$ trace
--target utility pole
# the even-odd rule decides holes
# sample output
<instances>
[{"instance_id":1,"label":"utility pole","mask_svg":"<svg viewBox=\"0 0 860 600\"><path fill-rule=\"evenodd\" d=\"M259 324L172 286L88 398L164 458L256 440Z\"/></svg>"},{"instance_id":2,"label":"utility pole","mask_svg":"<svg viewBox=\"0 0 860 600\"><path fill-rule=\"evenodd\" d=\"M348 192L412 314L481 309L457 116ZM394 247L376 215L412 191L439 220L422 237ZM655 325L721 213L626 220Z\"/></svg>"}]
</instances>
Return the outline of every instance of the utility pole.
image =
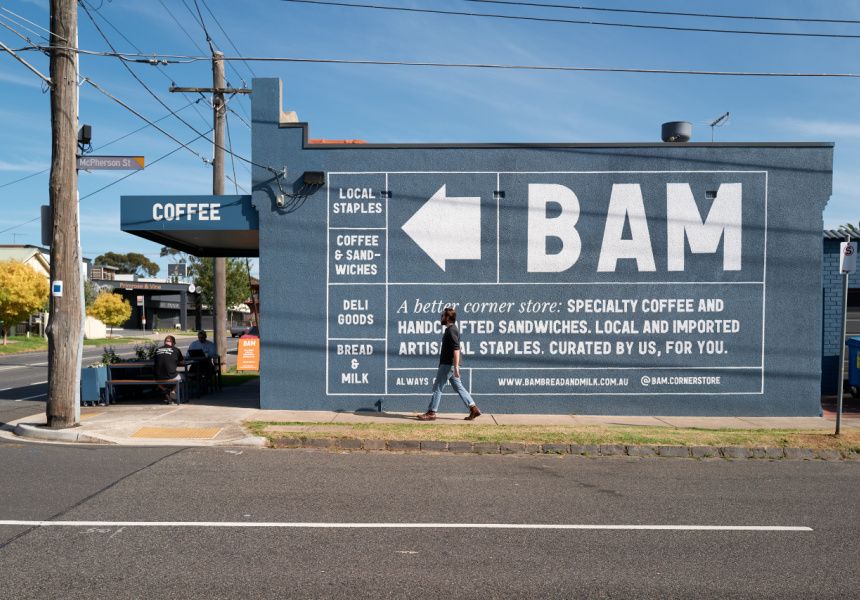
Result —
<instances>
[{"instance_id":1,"label":"utility pole","mask_svg":"<svg viewBox=\"0 0 860 600\"><path fill-rule=\"evenodd\" d=\"M213 88L192 88L170 87L169 92L178 92L213 93L214 134L213 161L213 195L225 195L225 174L224 151L226 140L225 128L226 122L226 109L225 94L250 93L249 89L234 89L226 88L224 70L223 53L213 50ZM213 282L213 334L216 351L221 358L221 369L226 371L226 259L222 257L214 257Z\"/></svg>"},{"instance_id":2,"label":"utility pole","mask_svg":"<svg viewBox=\"0 0 860 600\"><path fill-rule=\"evenodd\" d=\"M70 427L75 425L76 367L79 357L79 339L82 322L76 159L77 141L77 116L78 112L76 55L77 43L77 4L75 0L50 0L50 28L51 34L50 77L53 85L51 91L52 156L49 191L52 220L50 273L51 277L50 315L47 329L48 345L48 388L46 412L48 426L55 429Z\"/></svg>"},{"instance_id":3,"label":"utility pole","mask_svg":"<svg viewBox=\"0 0 860 600\"><path fill-rule=\"evenodd\" d=\"M213 50L213 89L214 131L213 168L213 195L224 195L225 189L225 167L224 160L226 109L224 96L225 80L223 54ZM220 362L222 373L226 366L226 259L222 257L214 257L213 297L214 309L214 319L213 332L216 351L221 358Z\"/></svg>"}]
</instances>

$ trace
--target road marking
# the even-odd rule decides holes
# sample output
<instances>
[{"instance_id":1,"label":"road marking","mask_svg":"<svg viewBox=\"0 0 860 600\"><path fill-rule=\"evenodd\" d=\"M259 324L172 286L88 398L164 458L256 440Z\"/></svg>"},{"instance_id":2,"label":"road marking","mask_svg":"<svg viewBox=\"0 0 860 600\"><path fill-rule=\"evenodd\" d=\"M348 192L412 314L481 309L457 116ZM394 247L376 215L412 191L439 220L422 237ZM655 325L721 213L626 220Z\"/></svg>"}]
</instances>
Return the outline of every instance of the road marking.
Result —
<instances>
[{"instance_id":1,"label":"road marking","mask_svg":"<svg viewBox=\"0 0 860 600\"><path fill-rule=\"evenodd\" d=\"M272 528L373 529L538 529L549 530L662 530L685 531L726 531L811 532L813 528L792 526L730 526L708 525L607 525L585 524L552 524L460 523L339 523L309 522L138 522L112 521L36 521L0 520L0 525L38 527L49 527L56 526L97 528L102 527L185 527L212 528Z\"/></svg>"},{"instance_id":2,"label":"road marking","mask_svg":"<svg viewBox=\"0 0 860 600\"><path fill-rule=\"evenodd\" d=\"M37 398L44 396L47 396L47 393L36 395L24 398L14 400L17 402L19 402L32 399Z\"/></svg>"},{"instance_id":3,"label":"road marking","mask_svg":"<svg viewBox=\"0 0 860 600\"><path fill-rule=\"evenodd\" d=\"M48 361L43 363L38 363L18 365L12 365L8 366L0 367L0 371L4 371L23 368L29 367L42 366L48 366Z\"/></svg>"},{"instance_id":4,"label":"road marking","mask_svg":"<svg viewBox=\"0 0 860 600\"><path fill-rule=\"evenodd\" d=\"M38 382L17 386L1 389L0 388L0 392L27 387L38 385L47 384L47 380L42 382Z\"/></svg>"}]
</instances>

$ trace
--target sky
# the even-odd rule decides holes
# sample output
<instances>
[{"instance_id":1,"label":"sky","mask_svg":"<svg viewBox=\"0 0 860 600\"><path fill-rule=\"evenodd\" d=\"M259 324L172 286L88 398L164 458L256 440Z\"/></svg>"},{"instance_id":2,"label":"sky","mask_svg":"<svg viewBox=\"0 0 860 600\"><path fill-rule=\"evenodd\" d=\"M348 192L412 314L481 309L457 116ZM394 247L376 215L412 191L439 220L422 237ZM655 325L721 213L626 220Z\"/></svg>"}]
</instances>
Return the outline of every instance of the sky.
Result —
<instances>
[{"instance_id":1,"label":"sky","mask_svg":"<svg viewBox=\"0 0 860 600\"><path fill-rule=\"evenodd\" d=\"M534 20L493 18L267 0L88 0L78 11L80 49L97 52L117 52L210 57L206 34L226 57L283 58L737 72L860 74L856 59L860 45L860 1L744 0L531 0L539 4L796 19L829 19L856 23L779 21L640 14L453 0L346 0L342 3L529 17ZM374 143L628 143L659 142L662 122L690 121L695 142L711 142L712 122L728 111L730 116L713 133L717 142L835 142L833 194L822 217L825 229L860 221L855 191L860 185L860 117L857 110L860 78L759 77L285 62L229 61L225 72L230 87L252 87L253 77L279 77L283 82L283 107L309 123L311 138L363 140ZM159 245L120 231L119 204L122 195L210 194L213 168L200 157L212 157L211 137L212 109L202 95L170 93L168 87L211 87L211 64L206 61L166 65L129 64L139 82L116 57L83 55L79 73L193 149L198 156L85 82L80 85L79 121L92 127L94 155L144 155L147 169L138 172L96 171L79 173L81 235L84 256L93 259L106 252L139 252L159 264L165 277L168 259L159 257ZM39 207L47 203L51 154L50 97L41 79L5 51L0 54L0 244L40 244ZM15 50L48 42L49 0L0 0L0 42ZM227 158L226 194L250 191L251 134L249 97L235 95L228 104L229 147L236 156ZM540 21L535 18L699 29L835 35L844 37L785 36L656 29ZM38 51L22 51L18 55L47 77L49 59Z\"/></svg>"}]
</instances>

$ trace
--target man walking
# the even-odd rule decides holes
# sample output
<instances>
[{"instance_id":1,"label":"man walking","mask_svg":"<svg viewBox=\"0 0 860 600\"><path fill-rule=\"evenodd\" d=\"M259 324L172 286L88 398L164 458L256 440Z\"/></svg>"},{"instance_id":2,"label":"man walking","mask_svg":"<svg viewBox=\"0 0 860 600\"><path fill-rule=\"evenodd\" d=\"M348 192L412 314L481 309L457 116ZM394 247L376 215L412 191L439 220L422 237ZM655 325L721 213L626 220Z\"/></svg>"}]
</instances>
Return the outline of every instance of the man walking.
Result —
<instances>
[{"instance_id":1,"label":"man walking","mask_svg":"<svg viewBox=\"0 0 860 600\"><path fill-rule=\"evenodd\" d=\"M456 324L456 311L451 308L445 308L440 317L442 326L446 327L443 337L440 353L440 363L434 383L431 402L427 412L418 416L418 420L431 421L436 419L436 415L441 399L443 389L446 383L451 384L471 412L464 420L473 420L482 414L476 405L471 396L461 383L459 374L460 352L460 335Z\"/></svg>"},{"instance_id":2,"label":"man walking","mask_svg":"<svg viewBox=\"0 0 860 600\"><path fill-rule=\"evenodd\" d=\"M156 380L163 381L181 381L182 376L177 371L177 366L184 365L184 360L181 351L175 347L175 338L171 335L167 335L164 341L164 345L157 349L155 357L154 374ZM166 393L165 402L168 404L177 404L176 386L162 384L158 384L159 389Z\"/></svg>"}]
</instances>

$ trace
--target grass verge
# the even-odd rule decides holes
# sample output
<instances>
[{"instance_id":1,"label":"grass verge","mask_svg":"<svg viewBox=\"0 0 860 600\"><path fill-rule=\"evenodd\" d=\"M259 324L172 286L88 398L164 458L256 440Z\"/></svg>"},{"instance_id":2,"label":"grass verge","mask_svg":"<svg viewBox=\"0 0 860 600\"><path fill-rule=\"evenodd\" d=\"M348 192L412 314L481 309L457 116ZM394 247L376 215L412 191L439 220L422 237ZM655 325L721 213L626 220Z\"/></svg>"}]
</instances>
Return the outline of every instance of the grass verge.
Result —
<instances>
[{"instance_id":1,"label":"grass verge","mask_svg":"<svg viewBox=\"0 0 860 600\"><path fill-rule=\"evenodd\" d=\"M253 434L265 437L270 441L279 438L323 438L346 439L467 441L475 442L545 444L551 443L689 446L794 447L860 452L860 430L845 431L838 437L830 430L780 429L717 429L644 427L486 425L471 424L465 425L364 423L248 422L243 425Z\"/></svg>"},{"instance_id":2,"label":"grass verge","mask_svg":"<svg viewBox=\"0 0 860 600\"><path fill-rule=\"evenodd\" d=\"M222 380L223 386L236 386L244 384L259 378L259 372L238 372L232 371L227 373L222 374Z\"/></svg>"},{"instance_id":3,"label":"grass verge","mask_svg":"<svg viewBox=\"0 0 860 600\"><path fill-rule=\"evenodd\" d=\"M24 336L8 336L9 345L3 346L0 340L0 355L21 353L26 352L46 351L48 348L48 343L46 339L35 336L28 337ZM121 345L149 341L145 338L131 337L120 337L118 338L108 338L84 340L84 346L96 346Z\"/></svg>"},{"instance_id":4,"label":"grass verge","mask_svg":"<svg viewBox=\"0 0 860 600\"><path fill-rule=\"evenodd\" d=\"M118 344L127 344L139 342L145 342L150 341L146 338L132 337L122 337L118 338L105 338L84 340L84 346L104 346Z\"/></svg>"},{"instance_id":5,"label":"grass verge","mask_svg":"<svg viewBox=\"0 0 860 600\"><path fill-rule=\"evenodd\" d=\"M46 339L35 336L28 337L24 336L7 336L8 345L2 345L2 338L0 338L0 354L13 354L23 352L30 352L34 351L47 350L48 344Z\"/></svg>"}]
</instances>

